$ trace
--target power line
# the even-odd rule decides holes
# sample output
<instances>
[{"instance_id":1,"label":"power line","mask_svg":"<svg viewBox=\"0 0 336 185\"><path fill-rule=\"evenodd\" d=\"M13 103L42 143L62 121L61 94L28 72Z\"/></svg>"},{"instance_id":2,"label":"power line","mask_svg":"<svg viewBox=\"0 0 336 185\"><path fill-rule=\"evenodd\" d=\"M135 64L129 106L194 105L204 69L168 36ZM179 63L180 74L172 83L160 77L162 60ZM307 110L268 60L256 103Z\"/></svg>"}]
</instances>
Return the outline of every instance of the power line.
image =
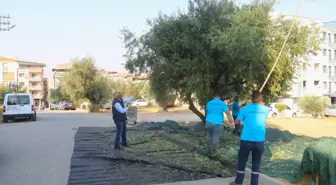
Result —
<instances>
[{"instance_id":1,"label":"power line","mask_svg":"<svg viewBox=\"0 0 336 185\"><path fill-rule=\"evenodd\" d=\"M10 20L11 18L9 14L5 15L1 15L0 13L0 32L3 31L8 31L8 32L12 30L16 25L11 24Z\"/></svg>"}]
</instances>

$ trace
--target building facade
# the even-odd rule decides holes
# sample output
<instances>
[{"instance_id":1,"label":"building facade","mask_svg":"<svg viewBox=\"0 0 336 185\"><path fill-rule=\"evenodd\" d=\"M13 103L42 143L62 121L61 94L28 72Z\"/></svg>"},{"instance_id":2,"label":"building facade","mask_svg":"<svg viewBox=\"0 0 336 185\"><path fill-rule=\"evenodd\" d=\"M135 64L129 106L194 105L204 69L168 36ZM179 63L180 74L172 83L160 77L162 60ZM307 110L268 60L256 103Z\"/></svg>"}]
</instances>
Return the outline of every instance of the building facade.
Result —
<instances>
[{"instance_id":1,"label":"building facade","mask_svg":"<svg viewBox=\"0 0 336 185\"><path fill-rule=\"evenodd\" d=\"M297 107L297 103L300 98L308 95L327 96L331 97L333 102L335 101L336 94L336 24L323 22L323 21L310 18L306 17L295 16L287 14L274 13L273 16L277 16L281 15L288 19L295 19L300 25L307 26L317 26L320 30L319 34L321 39L320 47L320 51L314 52L309 52L307 55L308 61L302 61L303 64L301 69L297 69L296 77L292 86L292 88L288 93L292 102L286 104L291 104L295 107Z\"/></svg>"},{"instance_id":2,"label":"building facade","mask_svg":"<svg viewBox=\"0 0 336 185\"><path fill-rule=\"evenodd\" d=\"M32 94L36 105L41 105L44 97L44 67L46 67L45 63L31 62L15 59L11 59L3 57L0 57L0 71L3 71L0 75L0 83L7 85L12 84L16 84L21 88L25 88L28 93Z\"/></svg>"},{"instance_id":3,"label":"building facade","mask_svg":"<svg viewBox=\"0 0 336 185\"><path fill-rule=\"evenodd\" d=\"M61 79L63 77L64 73L68 71L72 66L72 62L66 62L68 63L59 64L55 66L57 67L52 69L53 75L53 83L52 85L53 89L58 89L56 88L60 87Z\"/></svg>"}]
</instances>

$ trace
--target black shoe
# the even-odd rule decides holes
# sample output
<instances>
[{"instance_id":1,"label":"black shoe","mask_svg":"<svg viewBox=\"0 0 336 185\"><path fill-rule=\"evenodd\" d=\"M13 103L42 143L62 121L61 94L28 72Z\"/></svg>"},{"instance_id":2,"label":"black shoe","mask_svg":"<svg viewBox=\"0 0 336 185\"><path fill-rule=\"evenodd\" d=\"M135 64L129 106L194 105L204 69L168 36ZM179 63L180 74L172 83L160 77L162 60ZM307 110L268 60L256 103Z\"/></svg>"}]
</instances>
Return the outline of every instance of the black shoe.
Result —
<instances>
[{"instance_id":1,"label":"black shoe","mask_svg":"<svg viewBox=\"0 0 336 185\"><path fill-rule=\"evenodd\" d=\"M120 150L122 148L119 146L114 146L115 151L116 150Z\"/></svg>"},{"instance_id":2,"label":"black shoe","mask_svg":"<svg viewBox=\"0 0 336 185\"><path fill-rule=\"evenodd\" d=\"M128 146L127 142L126 144L122 144L122 146L127 147L128 147Z\"/></svg>"}]
</instances>

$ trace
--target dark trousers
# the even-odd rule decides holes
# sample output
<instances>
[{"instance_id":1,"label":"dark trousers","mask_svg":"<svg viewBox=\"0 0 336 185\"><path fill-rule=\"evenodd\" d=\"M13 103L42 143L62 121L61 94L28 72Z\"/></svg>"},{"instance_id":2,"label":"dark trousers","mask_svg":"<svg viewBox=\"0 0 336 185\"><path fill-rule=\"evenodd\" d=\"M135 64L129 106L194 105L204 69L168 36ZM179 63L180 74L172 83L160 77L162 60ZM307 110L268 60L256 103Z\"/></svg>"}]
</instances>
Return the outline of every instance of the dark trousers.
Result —
<instances>
[{"instance_id":1,"label":"dark trousers","mask_svg":"<svg viewBox=\"0 0 336 185\"><path fill-rule=\"evenodd\" d=\"M238 167L235 182L236 184L241 185L243 184L244 177L246 165L249 155L250 152L252 152L252 168L251 181L251 185L258 185L259 174L260 168L260 164L262 156L264 149L264 142L254 142L241 140L240 143L240 148L238 156Z\"/></svg>"},{"instance_id":2,"label":"dark trousers","mask_svg":"<svg viewBox=\"0 0 336 185\"><path fill-rule=\"evenodd\" d=\"M115 122L116 126L116 136L114 146L115 149L120 149L120 136L122 140L122 145L127 146L127 142L126 131L127 133L126 122L124 121L122 122Z\"/></svg>"},{"instance_id":3,"label":"dark trousers","mask_svg":"<svg viewBox=\"0 0 336 185\"><path fill-rule=\"evenodd\" d=\"M241 132L241 124L235 124L235 127L232 133L236 135L240 136ZM236 121L237 117L238 116L233 116L234 121Z\"/></svg>"}]
</instances>

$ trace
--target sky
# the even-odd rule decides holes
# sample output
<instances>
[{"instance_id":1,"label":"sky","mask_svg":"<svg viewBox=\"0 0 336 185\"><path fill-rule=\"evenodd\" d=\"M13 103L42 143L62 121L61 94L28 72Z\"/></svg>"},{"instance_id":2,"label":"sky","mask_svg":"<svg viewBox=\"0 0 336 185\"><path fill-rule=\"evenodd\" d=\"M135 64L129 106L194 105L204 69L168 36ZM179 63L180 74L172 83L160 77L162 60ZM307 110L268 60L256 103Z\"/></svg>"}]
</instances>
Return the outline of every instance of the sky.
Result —
<instances>
[{"instance_id":1,"label":"sky","mask_svg":"<svg viewBox=\"0 0 336 185\"><path fill-rule=\"evenodd\" d=\"M10 22L17 26L9 32L0 32L0 56L19 59L29 61L42 62L47 65L45 75L50 78L52 74L51 69L58 64L68 62L71 58L90 56L94 57L98 66L99 67L109 71L117 71L124 72L125 70L121 64L125 61L123 55L125 51L120 30L127 27L138 35L148 30L146 23L146 19L156 17L159 12L168 14L175 11L179 8L183 10L187 8L188 0L0 0L0 15L5 15L9 14L11 18ZM336 11L333 10L336 5L336 0L304 0L299 13L300 16L310 17L325 21L332 21L336 16ZM299 0L279 0L274 8L278 12L283 12L295 14ZM243 4L252 2L250 0L235 0Z\"/></svg>"}]
</instances>

